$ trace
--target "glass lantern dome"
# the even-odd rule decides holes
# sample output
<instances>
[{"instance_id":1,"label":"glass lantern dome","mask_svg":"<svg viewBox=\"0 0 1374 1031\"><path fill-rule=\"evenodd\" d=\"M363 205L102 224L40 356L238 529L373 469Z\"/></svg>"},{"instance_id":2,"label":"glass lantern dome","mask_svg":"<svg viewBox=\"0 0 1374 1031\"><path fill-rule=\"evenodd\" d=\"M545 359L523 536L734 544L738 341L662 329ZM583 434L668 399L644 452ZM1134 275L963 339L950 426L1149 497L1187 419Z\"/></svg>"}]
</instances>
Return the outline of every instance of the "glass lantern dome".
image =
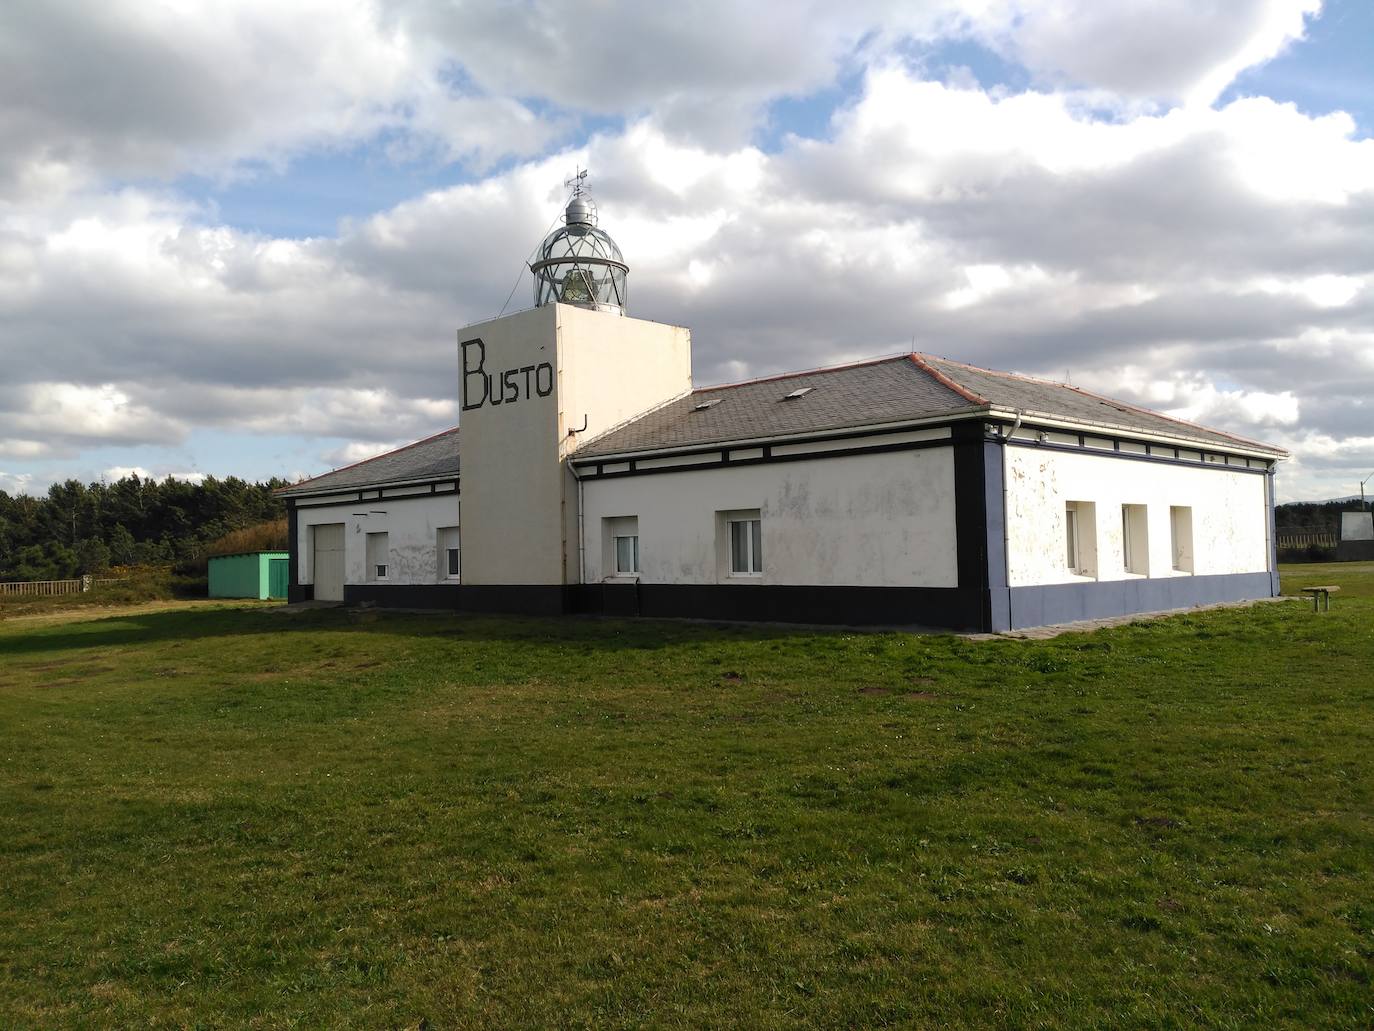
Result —
<instances>
[{"instance_id":1,"label":"glass lantern dome","mask_svg":"<svg viewBox=\"0 0 1374 1031\"><path fill-rule=\"evenodd\" d=\"M548 235L538 249L537 259L529 266L534 278L535 306L541 306L557 302L624 315L627 302L627 283L628 267L619 248L607 234L596 227L597 215L595 204L578 186L565 211L565 224Z\"/></svg>"}]
</instances>

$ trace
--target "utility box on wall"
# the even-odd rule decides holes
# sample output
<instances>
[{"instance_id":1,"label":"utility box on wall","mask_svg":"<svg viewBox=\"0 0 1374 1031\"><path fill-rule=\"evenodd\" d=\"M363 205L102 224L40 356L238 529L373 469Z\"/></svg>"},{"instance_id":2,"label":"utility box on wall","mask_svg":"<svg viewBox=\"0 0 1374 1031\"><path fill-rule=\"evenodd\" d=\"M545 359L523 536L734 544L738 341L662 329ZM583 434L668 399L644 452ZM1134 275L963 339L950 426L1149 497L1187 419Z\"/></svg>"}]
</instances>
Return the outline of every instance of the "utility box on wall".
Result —
<instances>
[{"instance_id":1,"label":"utility box on wall","mask_svg":"<svg viewBox=\"0 0 1374 1031\"><path fill-rule=\"evenodd\" d=\"M289 553L284 551L246 553L212 557L208 563L209 598L251 598L263 600L275 598L286 599L289 574Z\"/></svg>"}]
</instances>

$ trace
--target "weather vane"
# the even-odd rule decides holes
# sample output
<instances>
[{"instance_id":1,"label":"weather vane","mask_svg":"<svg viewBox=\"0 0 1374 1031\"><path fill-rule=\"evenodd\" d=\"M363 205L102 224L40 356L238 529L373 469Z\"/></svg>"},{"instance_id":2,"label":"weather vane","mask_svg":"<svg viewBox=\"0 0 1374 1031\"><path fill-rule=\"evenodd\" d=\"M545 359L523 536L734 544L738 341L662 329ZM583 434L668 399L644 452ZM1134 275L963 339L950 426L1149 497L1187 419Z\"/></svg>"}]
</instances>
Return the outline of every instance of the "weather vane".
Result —
<instances>
[{"instance_id":1,"label":"weather vane","mask_svg":"<svg viewBox=\"0 0 1374 1031\"><path fill-rule=\"evenodd\" d=\"M577 170L574 176L565 181L565 187L572 188L574 197L581 196L585 189L585 180L589 174L586 168Z\"/></svg>"}]
</instances>

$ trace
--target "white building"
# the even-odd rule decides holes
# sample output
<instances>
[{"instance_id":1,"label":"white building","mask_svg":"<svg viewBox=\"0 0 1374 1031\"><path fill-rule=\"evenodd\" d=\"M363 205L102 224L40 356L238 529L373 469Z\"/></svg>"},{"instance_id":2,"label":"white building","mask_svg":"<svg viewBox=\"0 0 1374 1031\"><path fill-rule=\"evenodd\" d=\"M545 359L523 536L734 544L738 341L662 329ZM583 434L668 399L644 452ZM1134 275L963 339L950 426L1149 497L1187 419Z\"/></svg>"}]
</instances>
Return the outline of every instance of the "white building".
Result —
<instances>
[{"instance_id":1,"label":"white building","mask_svg":"<svg viewBox=\"0 0 1374 1031\"><path fill-rule=\"evenodd\" d=\"M580 191L534 265L537 307L459 331L461 443L458 429L286 489L293 551L291 597L491 611L568 612L861 624L915 624L991 631L1277 595L1272 478L1284 451L1069 387L917 354L693 390L689 330L624 316L627 268Z\"/></svg>"}]
</instances>

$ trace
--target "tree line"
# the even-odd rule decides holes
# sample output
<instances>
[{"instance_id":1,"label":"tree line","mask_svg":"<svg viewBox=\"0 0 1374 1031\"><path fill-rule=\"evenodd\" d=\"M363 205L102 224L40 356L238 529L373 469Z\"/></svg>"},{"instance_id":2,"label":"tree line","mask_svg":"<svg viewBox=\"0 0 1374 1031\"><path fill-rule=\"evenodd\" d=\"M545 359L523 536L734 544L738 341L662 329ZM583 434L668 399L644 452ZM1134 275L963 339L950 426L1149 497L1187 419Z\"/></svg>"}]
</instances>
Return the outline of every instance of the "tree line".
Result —
<instances>
[{"instance_id":1,"label":"tree line","mask_svg":"<svg viewBox=\"0 0 1374 1031\"><path fill-rule=\"evenodd\" d=\"M233 531L283 517L286 509L272 491L288 482L277 477L265 483L250 483L234 476L223 479L209 477L199 484L175 479L157 480L131 475L114 482L85 484L73 479L52 486L45 496L10 495L0 490L0 580L53 580L100 573L113 566L195 562L202 557L208 544Z\"/></svg>"},{"instance_id":2,"label":"tree line","mask_svg":"<svg viewBox=\"0 0 1374 1031\"><path fill-rule=\"evenodd\" d=\"M1340 513L1347 511L1360 511L1360 503L1357 499L1325 502L1295 502L1278 505L1275 509L1275 529L1308 530L1339 533Z\"/></svg>"}]
</instances>

